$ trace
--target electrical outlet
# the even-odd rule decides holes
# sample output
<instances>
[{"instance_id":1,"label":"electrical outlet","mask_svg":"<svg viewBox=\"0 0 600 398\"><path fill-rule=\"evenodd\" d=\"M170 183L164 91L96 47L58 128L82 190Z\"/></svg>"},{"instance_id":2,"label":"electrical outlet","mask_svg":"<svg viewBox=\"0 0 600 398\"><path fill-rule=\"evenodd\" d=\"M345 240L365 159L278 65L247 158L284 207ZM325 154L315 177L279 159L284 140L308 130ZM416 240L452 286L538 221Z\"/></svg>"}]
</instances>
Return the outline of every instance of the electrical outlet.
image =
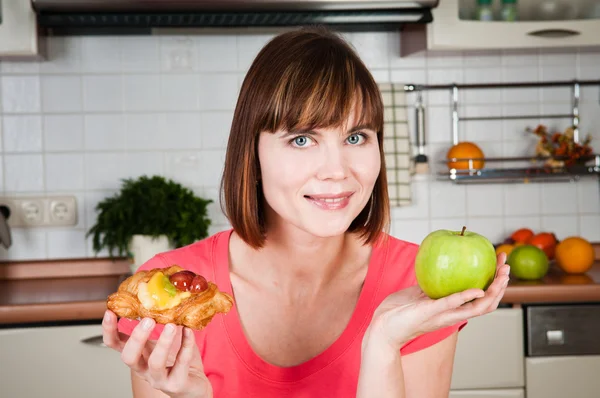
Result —
<instances>
[{"instance_id":1,"label":"electrical outlet","mask_svg":"<svg viewBox=\"0 0 600 398\"><path fill-rule=\"evenodd\" d=\"M65 226L72 226L77 224L77 205L75 196L63 196L35 197L4 197L0 198L0 206L4 206L8 207L10 214L8 221L9 227L20 227L25 228L42 227Z\"/></svg>"},{"instance_id":2,"label":"electrical outlet","mask_svg":"<svg viewBox=\"0 0 600 398\"><path fill-rule=\"evenodd\" d=\"M75 197L70 197L54 197L49 200L49 215L50 225L58 226L59 225L77 225L77 210Z\"/></svg>"}]
</instances>

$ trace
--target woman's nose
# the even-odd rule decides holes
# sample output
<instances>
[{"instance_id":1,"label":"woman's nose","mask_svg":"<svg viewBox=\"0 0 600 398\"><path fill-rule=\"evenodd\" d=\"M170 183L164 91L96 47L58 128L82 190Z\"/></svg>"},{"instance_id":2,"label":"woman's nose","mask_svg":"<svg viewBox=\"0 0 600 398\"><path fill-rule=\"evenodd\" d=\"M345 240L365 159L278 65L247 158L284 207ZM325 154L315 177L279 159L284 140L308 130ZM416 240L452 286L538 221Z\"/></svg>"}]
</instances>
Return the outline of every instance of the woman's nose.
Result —
<instances>
[{"instance_id":1,"label":"woman's nose","mask_svg":"<svg viewBox=\"0 0 600 398\"><path fill-rule=\"evenodd\" d=\"M329 148L320 154L320 163L317 172L317 178L322 180L333 179L344 179L347 174L347 166L342 152L340 148Z\"/></svg>"}]
</instances>

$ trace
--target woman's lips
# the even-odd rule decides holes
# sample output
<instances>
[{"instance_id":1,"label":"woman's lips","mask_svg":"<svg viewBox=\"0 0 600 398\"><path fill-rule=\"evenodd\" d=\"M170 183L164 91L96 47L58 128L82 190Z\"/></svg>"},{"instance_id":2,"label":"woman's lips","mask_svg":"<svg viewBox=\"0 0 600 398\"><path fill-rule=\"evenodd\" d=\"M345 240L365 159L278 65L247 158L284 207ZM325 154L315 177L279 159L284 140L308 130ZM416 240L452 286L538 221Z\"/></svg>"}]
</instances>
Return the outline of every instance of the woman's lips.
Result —
<instances>
[{"instance_id":1,"label":"woman's lips","mask_svg":"<svg viewBox=\"0 0 600 398\"><path fill-rule=\"evenodd\" d=\"M307 200L323 210L339 210L344 208L348 205L353 192L346 192L339 194L331 194L309 195L304 195Z\"/></svg>"}]
</instances>

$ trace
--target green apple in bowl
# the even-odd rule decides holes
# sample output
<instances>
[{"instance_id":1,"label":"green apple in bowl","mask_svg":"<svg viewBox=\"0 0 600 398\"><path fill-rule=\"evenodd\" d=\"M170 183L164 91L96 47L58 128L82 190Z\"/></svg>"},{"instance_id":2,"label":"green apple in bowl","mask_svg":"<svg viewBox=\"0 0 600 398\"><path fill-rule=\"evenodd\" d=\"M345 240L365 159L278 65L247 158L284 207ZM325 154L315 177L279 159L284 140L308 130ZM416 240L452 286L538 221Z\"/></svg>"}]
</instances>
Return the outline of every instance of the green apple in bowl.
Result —
<instances>
[{"instance_id":1,"label":"green apple in bowl","mask_svg":"<svg viewBox=\"0 0 600 398\"><path fill-rule=\"evenodd\" d=\"M419 286L427 296L433 299L437 299L472 288L485 290L490 286L494 279L496 271L496 254L493 244L483 235L470 231L463 227L461 231L439 230L432 232L424 238L418 250L415 261L416 278Z\"/></svg>"}]
</instances>

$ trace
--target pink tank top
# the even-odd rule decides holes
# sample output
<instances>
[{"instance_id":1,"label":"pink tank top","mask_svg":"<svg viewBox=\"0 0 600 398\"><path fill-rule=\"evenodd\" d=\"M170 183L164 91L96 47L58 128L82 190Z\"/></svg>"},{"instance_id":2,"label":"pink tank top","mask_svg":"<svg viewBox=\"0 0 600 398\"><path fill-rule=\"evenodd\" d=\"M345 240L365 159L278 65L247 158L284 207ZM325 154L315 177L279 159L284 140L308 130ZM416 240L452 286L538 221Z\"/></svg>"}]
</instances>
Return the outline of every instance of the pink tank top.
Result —
<instances>
[{"instance_id":1,"label":"pink tank top","mask_svg":"<svg viewBox=\"0 0 600 398\"><path fill-rule=\"evenodd\" d=\"M355 397L360 364L360 351L362 338L376 307L387 295L416 283L413 264L419 246L388 236L387 244L374 246L366 278L355 309L348 324L338 339L324 351L310 360L293 367L277 367L265 361L255 353L246 339L238 317L236 306L226 315L218 314L204 330L195 333L207 376L212 384L215 398L240 397L282 398L287 397ZM140 270L165 267L175 264L200 274L215 282L222 291L232 294L232 288L229 276L229 239L232 229L216 234L194 244L157 255L142 266ZM463 327L466 321L453 326L420 336L404 345L401 350L402 355L408 355L437 343ZM120 319L119 330L128 335L136 325L137 321ZM163 327L159 324L153 331L151 338L157 339Z\"/></svg>"}]
</instances>

